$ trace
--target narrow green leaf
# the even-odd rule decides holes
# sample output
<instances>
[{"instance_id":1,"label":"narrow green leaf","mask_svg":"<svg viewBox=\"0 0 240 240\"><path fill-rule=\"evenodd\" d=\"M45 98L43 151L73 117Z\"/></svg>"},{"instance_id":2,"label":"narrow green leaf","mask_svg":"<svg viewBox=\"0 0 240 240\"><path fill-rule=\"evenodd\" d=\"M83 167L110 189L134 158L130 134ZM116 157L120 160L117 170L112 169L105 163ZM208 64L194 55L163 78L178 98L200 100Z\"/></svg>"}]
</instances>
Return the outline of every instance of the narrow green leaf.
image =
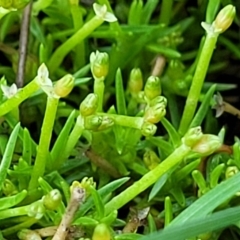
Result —
<instances>
[{"instance_id":1,"label":"narrow green leaf","mask_svg":"<svg viewBox=\"0 0 240 240\"><path fill-rule=\"evenodd\" d=\"M139 25L141 22L142 11L143 5L143 1L141 0L134 0L131 5L130 8L128 16L128 24L131 25Z\"/></svg>"},{"instance_id":2,"label":"narrow green leaf","mask_svg":"<svg viewBox=\"0 0 240 240\"><path fill-rule=\"evenodd\" d=\"M58 136L57 140L56 140L54 145L51 151L52 162L54 163L58 158L61 153L62 155L62 150L66 144L69 134L74 122L74 120L76 116L76 112L74 109L71 114L69 116L62 130Z\"/></svg>"},{"instance_id":3,"label":"narrow green leaf","mask_svg":"<svg viewBox=\"0 0 240 240\"><path fill-rule=\"evenodd\" d=\"M149 195L148 201L151 201L158 193L162 188L166 182L169 177L169 172L167 172L162 176L160 177L158 181L154 184Z\"/></svg>"},{"instance_id":4,"label":"narrow green leaf","mask_svg":"<svg viewBox=\"0 0 240 240\"><path fill-rule=\"evenodd\" d=\"M105 186L98 190L100 197L103 197L113 192L114 191L129 180L129 177L123 177L125 178L118 179L112 182L111 182ZM76 219L82 216L89 210L94 206L94 202L92 197L89 197L86 202L82 205L78 212L76 213L75 218Z\"/></svg>"},{"instance_id":5,"label":"narrow green leaf","mask_svg":"<svg viewBox=\"0 0 240 240\"><path fill-rule=\"evenodd\" d=\"M189 238L198 236L200 234L215 231L213 230L221 229L228 226L233 224L240 220L240 207L233 207L235 208L230 208L213 214L209 216L203 217L196 217L198 218L183 223L179 222L179 224L173 226L171 224L163 230L159 232L140 238L140 240L170 240L168 239L175 240L184 240Z\"/></svg>"},{"instance_id":6,"label":"narrow green leaf","mask_svg":"<svg viewBox=\"0 0 240 240\"><path fill-rule=\"evenodd\" d=\"M142 24L146 24L149 23L150 20L153 13L156 8L157 4L158 4L159 0L148 0L143 9L142 17L141 22Z\"/></svg>"},{"instance_id":7,"label":"narrow green leaf","mask_svg":"<svg viewBox=\"0 0 240 240\"><path fill-rule=\"evenodd\" d=\"M115 240L139 240L142 235L135 233L123 233L125 234L116 235L114 239Z\"/></svg>"},{"instance_id":8,"label":"narrow green leaf","mask_svg":"<svg viewBox=\"0 0 240 240\"><path fill-rule=\"evenodd\" d=\"M220 205L236 194L240 189L240 173L237 173L237 174L221 183L201 197L201 198L196 201L189 207L181 213L179 214L177 218L174 219L171 225L172 226L182 223L184 223L191 219L192 220L197 217L204 217L208 214L210 213Z\"/></svg>"},{"instance_id":9,"label":"narrow green leaf","mask_svg":"<svg viewBox=\"0 0 240 240\"><path fill-rule=\"evenodd\" d=\"M89 188L91 193L92 199L93 197L94 205L95 207L98 215L98 219L102 219L104 216L104 205L102 200L97 190L92 186L90 186L90 188Z\"/></svg>"},{"instance_id":10,"label":"narrow green leaf","mask_svg":"<svg viewBox=\"0 0 240 240\"><path fill-rule=\"evenodd\" d=\"M29 166L31 165L32 155L32 145L31 140L32 142L31 137L29 131L25 128L24 127L23 134L23 151L22 155L23 159L27 162Z\"/></svg>"},{"instance_id":11,"label":"narrow green leaf","mask_svg":"<svg viewBox=\"0 0 240 240\"><path fill-rule=\"evenodd\" d=\"M167 131L170 139L173 144L174 147L178 147L180 145L181 141L181 140L180 136L176 130L169 121L165 118L164 117L161 121L162 124Z\"/></svg>"},{"instance_id":12,"label":"narrow green leaf","mask_svg":"<svg viewBox=\"0 0 240 240\"><path fill-rule=\"evenodd\" d=\"M121 71L118 67L118 69L116 73L116 83L115 87L116 91L116 98L117 110L118 114L122 115L126 115L127 113L126 103L125 98L125 93L123 85L122 74L121 76Z\"/></svg>"},{"instance_id":13,"label":"narrow green leaf","mask_svg":"<svg viewBox=\"0 0 240 240\"><path fill-rule=\"evenodd\" d=\"M218 0L209 0L208 3L207 9L206 12L206 22L210 24L214 21L216 15L219 9L220 3L222 1Z\"/></svg>"},{"instance_id":14,"label":"narrow green leaf","mask_svg":"<svg viewBox=\"0 0 240 240\"><path fill-rule=\"evenodd\" d=\"M213 94L214 93L216 88L216 84L215 84L213 85L212 85L204 97L204 98L201 105L198 110L193 119L190 125L190 128L198 126L201 126L202 122L206 115L209 108L210 104Z\"/></svg>"},{"instance_id":15,"label":"narrow green leaf","mask_svg":"<svg viewBox=\"0 0 240 240\"><path fill-rule=\"evenodd\" d=\"M11 134L9 139L4 153L3 156L0 166L0 191L2 188L2 186L7 175L7 170L9 169L12 159L13 154L15 147L16 141L17 139L20 126L20 123L18 123L14 128Z\"/></svg>"},{"instance_id":16,"label":"narrow green leaf","mask_svg":"<svg viewBox=\"0 0 240 240\"><path fill-rule=\"evenodd\" d=\"M79 218L72 223L75 225L88 226L95 227L99 222L91 217L81 217Z\"/></svg>"},{"instance_id":17,"label":"narrow green leaf","mask_svg":"<svg viewBox=\"0 0 240 240\"><path fill-rule=\"evenodd\" d=\"M20 203L27 195L27 190L24 190L20 192L15 195L7 197L2 197L0 200L0 210L2 210L10 208Z\"/></svg>"}]
</instances>

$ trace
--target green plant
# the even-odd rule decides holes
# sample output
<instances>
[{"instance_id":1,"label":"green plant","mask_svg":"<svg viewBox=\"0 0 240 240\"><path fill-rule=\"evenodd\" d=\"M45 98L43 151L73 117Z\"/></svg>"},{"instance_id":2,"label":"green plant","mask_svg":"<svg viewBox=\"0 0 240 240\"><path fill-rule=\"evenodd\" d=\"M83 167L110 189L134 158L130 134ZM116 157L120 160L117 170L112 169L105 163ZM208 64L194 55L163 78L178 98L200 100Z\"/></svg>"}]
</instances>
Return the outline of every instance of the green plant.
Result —
<instances>
[{"instance_id":1,"label":"green plant","mask_svg":"<svg viewBox=\"0 0 240 240\"><path fill-rule=\"evenodd\" d=\"M211 108L215 106L217 113L225 111L238 114L238 110L225 103L220 95L213 97L214 93L235 88L233 84L210 83L206 81L207 74L231 66L229 61L219 61L221 51L216 50L217 58L212 55L218 41L239 59L239 44L234 47L234 39L239 38L234 30L227 30L225 38L220 36L233 22L236 27L239 22L235 7L220 0L198 0L197 8L187 1L149 0L118 1L111 3L107 0L99 0L91 6L86 6L78 0L48 0L20 1L0 1L0 50L4 57L0 62L1 85L0 96L0 209L0 239L92 239L96 240L147 239L220 239L225 235L230 239L239 239L239 195L240 142L236 137L232 146L225 144L225 129L218 125ZM31 19L28 46L20 38L19 45L29 51L26 56L17 53L14 38L22 15ZM203 32L198 27L205 16L205 22L201 23L207 35L202 38ZM15 80L20 71L25 76L20 82ZM186 17L183 8L188 9L194 17ZM27 31L28 27L22 19L21 31ZM191 46L185 39L190 32ZM200 47L194 42L196 38L200 41ZM153 66L151 70L149 64L154 58ZM185 104L179 100L186 98ZM21 61L26 63L22 69ZM124 212L130 213L125 217Z\"/></svg>"}]
</instances>

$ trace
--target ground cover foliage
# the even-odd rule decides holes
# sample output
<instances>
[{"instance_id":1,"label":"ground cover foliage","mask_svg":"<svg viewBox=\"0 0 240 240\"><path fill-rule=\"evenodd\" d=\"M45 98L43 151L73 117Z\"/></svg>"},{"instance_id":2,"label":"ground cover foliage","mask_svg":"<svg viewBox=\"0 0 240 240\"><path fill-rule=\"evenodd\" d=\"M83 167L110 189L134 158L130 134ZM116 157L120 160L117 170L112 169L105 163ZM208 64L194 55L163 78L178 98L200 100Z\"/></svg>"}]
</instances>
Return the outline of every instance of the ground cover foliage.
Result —
<instances>
[{"instance_id":1,"label":"ground cover foliage","mask_svg":"<svg viewBox=\"0 0 240 240\"><path fill-rule=\"evenodd\" d=\"M240 53L239 32L239 0L200 0L196 1L180 0L87 1L69 0L0 0L0 165L0 239L46 239L61 240L65 239L122 240L148 239L175 240L196 240L239 239L240 235L240 156L238 90Z\"/></svg>"}]
</instances>

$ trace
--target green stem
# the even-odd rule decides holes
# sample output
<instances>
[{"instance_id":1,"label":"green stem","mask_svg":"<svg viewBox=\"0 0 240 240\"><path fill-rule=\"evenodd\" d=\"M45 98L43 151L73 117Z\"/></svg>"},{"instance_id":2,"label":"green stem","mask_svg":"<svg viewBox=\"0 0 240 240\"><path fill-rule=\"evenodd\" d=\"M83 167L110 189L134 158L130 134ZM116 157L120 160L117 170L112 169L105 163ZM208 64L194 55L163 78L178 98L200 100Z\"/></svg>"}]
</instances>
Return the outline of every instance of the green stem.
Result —
<instances>
[{"instance_id":1,"label":"green stem","mask_svg":"<svg viewBox=\"0 0 240 240\"><path fill-rule=\"evenodd\" d=\"M12 98L10 98L0 105L0 116L2 116L8 113L20 105L20 103L27 99L30 96L39 89L39 86L35 78L34 80L33 80L23 88L18 91Z\"/></svg>"},{"instance_id":2,"label":"green stem","mask_svg":"<svg viewBox=\"0 0 240 240\"><path fill-rule=\"evenodd\" d=\"M104 79L95 79L94 82L94 92L98 97L98 106L97 110L98 112L102 112L103 110L103 106L104 90L105 88Z\"/></svg>"},{"instance_id":3,"label":"green stem","mask_svg":"<svg viewBox=\"0 0 240 240\"><path fill-rule=\"evenodd\" d=\"M29 185L29 190L37 188L38 184L38 181L39 177L42 177L45 171L46 162L48 158L49 152L49 147L51 139L53 127L55 119L58 104L59 100L58 98L50 97L48 97L47 102L44 118L42 126L40 139L38 148L37 149L37 154L32 173Z\"/></svg>"},{"instance_id":4,"label":"green stem","mask_svg":"<svg viewBox=\"0 0 240 240\"><path fill-rule=\"evenodd\" d=\"M160 18L159 23L168 25L170 21L172 13L173 0L163 0L162 3L160 15Z\"/></svg>"},{"instance_id":5,"label":"green stem","mask_svg":"<svg viewBox=\"0 0 240 240\"><path fill-rule=\"evenodd\" d=\"M105 21L103 19L98 17L99 16L94 16L89 22L85 23L81 29L80 29L73 35L61 45L59 46L53 54L48 63L49 70L52 72L54 72L59 66L63 60L66 55L76 46L82 41L89 35L98 27Z\"/></svg>"},{"instance_id":6,"label":"green stem","mask_svg":"<svg viewBox=\"0 0 240 240\"><path fill-rule=\"evenodd\" d=\"M117 210L123 206L145 190L150 186L156 182L162 175L168 171L177 164L185 157L187 156L191 149L183 144L180 147L176 148L174 152L170 155L161 163L155 168L146 174L139 180L122 192L105 205L105 213L106 215L110 213L115 210Z\"/></svg>"},{"instance_id":7,"label":"green stem","mask_svg":"<svg viewBox=\"0 0 240 240\"><path fill-rule=\"evenodd\" d=\"M0 211L0 219L4 219L13 217L27 215L29 210L29 205L25 206L23 206L15 208L11 208L4 210Z\"/></svg>"},{"instance_id":8,"label":"green stem","mask_svg":"<svg viewBox=\"0 0 240 240\"><path fill-rule=\"evenodd\" d=\"M122 126L138 129L141 129L144 121L145 120L141 117L134 117L121 115L105 113L98 113L98 115L105 115L113 119L115 124Z\"/></svg>"},{"instance_id":9,"label":"green stem","mask_svg":"<svg viewBox=\"0 0 240 240\"><path fill-rule=\"evenodd\" d=\"M64 150L60 157L54 164L54 169L58 169L62 166L64 162L70 155L73 149L76 145L78 141L81 136L84 129L83 120L81 116L79 116L75 125L68 138L65 149Z\"/></svg>"},{"instance_id":10,"label":"green stem","mask_svg":"<svg viewBox=\"0 0 240 240\"><path fill-rule=\"evenodd\" d=\"M192 82L186 102L184 110L179 129L179 134L184 135L188 129L192 120L197 106L201 91L205 78L208 68L210 61L212 55L217 41L218 35L219 34L213 33L207 33L207 34L201 53Z\"/></svg>"},{"instance_id":11,"label":"green stem","mask_svg":"<svg viewBox=\"0 0 240 240\"><path fill-rule=\"evenodd\" d=\"M83 19L82 12L79 6L75 4L71 4L71 13L73 21L73 25L76 33L83 25ZM74 69L77 70L84 65L85 61L85 52L84 43L82 40L75 48L75 55L77 56L74 58L78 60L76 61L74 61Z\"/></svg>"}]
</instances>

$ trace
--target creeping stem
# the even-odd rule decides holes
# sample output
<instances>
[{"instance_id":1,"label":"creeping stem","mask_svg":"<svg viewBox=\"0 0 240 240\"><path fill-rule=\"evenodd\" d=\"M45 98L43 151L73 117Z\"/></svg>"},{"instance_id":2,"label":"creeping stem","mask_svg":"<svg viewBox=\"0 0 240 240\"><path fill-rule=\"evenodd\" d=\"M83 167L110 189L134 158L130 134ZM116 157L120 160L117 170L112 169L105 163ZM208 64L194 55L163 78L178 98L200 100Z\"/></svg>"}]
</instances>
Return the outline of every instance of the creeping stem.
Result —
<instances>
[{"instance_id":1,"label":"creeping stem","mask_svg":"<svg viewBox=\"0 0 240 240\"><path fill-rule=\"evenodd\" d=\"M46 109L45 112L41 133L39 145L37 149L37 154L32 173L29 185L29 190L35 189L38 185L38 181L39 177L42 177L45 171L46 162L49 155L49 147L52 134L53 127L57 109L59 99L54 97L48 96Z\"/></svg>"},{"instance_id":2,"label":"creeping stem","mask_svg":"<svg viewBox=\"0 0 240 240\"><path fill-rule=\"evenodd\" d=\"M174 152L170 155L161 163L155 168L146 174L139 180L122 192L105 205L105 213L106 215L120 208L130 201L157 181L162 175L168 171L177 164L181 162L184 157L189 153L191 148L183 144L180 147L176 148Z\"/></svg>"}]
</instances>

